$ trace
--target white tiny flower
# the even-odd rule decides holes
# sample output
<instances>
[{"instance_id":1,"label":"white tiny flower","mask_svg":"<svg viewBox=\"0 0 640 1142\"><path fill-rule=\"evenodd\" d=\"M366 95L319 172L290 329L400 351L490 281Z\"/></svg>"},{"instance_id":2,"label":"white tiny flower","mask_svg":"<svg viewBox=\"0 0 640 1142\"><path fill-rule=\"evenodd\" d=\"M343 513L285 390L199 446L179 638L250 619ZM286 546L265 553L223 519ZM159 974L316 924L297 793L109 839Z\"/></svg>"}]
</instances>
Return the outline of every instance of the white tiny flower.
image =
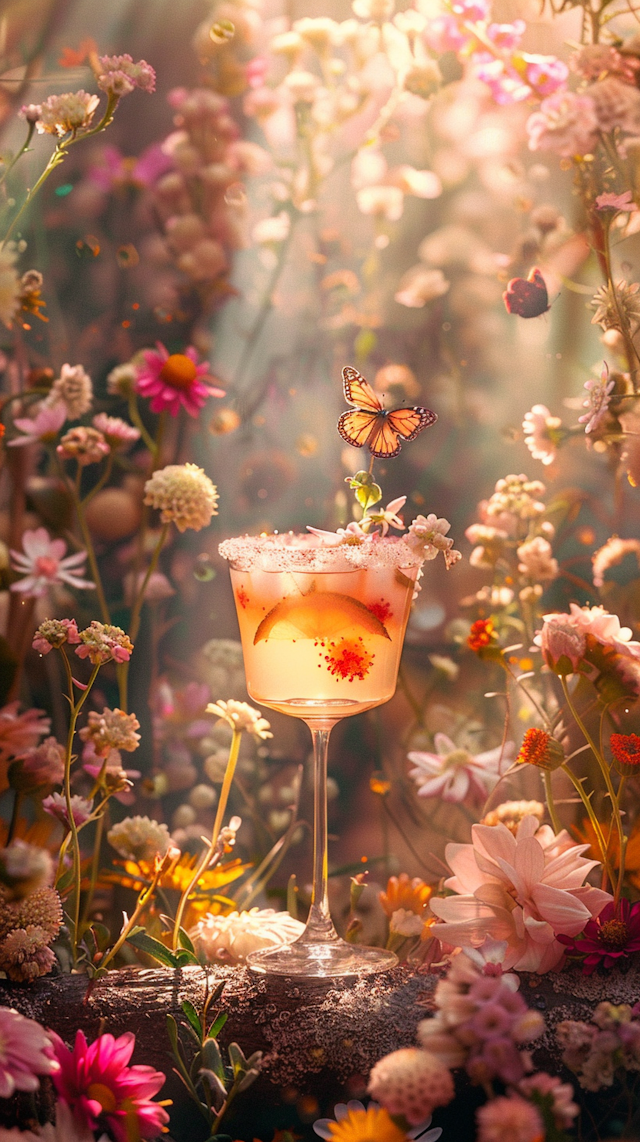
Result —
<instances>
[{"instance_id":1,"label":"white tiny flower","mask_svg":"<svg viewBox=\"0 0 640 1142\"><path fill-rule=\"evenodd\" d=\"M207 707L207 712L215 715L220 719L225 721L230 727L238 732L249 732L257 738L264 740L273 736L270 730L270 723L260 715L259 711L252 707L248 703L240 702L234 700L224 701L220 700L216 703L210 703Z\"/></svg>"}]
</instances>

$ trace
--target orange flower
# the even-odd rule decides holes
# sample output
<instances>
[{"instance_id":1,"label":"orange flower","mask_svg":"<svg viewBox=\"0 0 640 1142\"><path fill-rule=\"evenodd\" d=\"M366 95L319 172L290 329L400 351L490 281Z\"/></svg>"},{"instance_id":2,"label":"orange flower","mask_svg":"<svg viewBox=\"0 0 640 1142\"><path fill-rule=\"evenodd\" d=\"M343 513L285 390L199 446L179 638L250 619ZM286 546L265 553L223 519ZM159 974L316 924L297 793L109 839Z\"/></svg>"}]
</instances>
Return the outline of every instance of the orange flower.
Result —
<instances>
[{"instance_id":1,"label":"orange flower","mask_svg":"<svg viewBox=\"0 0 640 1142\"><path fill-rule=\"evenodd\" d=\"M628 735L613 733L610 737L610 745L615 767L622 776L638 776L640 772L640 736L634 733Z\"/></svg>"},{"instance_id":2,"label":"orange flower","mask_svg":"<svg viewBox=\"0 0 640 1142\"><path fill-rule=\"evenodd\" d=\"M517 763L534 765L544 770L551 771L563 764L565 760L565 755L562 746L548 732L535 728L530 728L525 733L521 747L516 759Z\"/></svg>"},{"instance_id":3,"label":"orange flower","mask_svg":"<svg viewBox=\"0 0 640 1142\"><path fill-rule=\"evenodd\" d=\"M386 892L379 892L379 900L385 912L389 918L399 909L404 909L420 916L424 914L428 902L432 893L432 887L428 885L418 877L412 879L405 873L401 873L399 877L391 876L388 881Z\"/></svg>"},{"instance_id":4,"label":"orange flower","mask_svg":"<svg viewBox=\"0 0 640 1142\"><path fill-rule=\"evenodd\" d=\"M496 638L494 625L491 619L482 619L474 622L471 627L467 641L470 648L475 651L478 651L492 643Z\"/></svg>"},{"instance_id":5,"label":"orange flower","mask_svg":"<svg viewBox=\"0 0 640 1142\"><path fill-rule=\"evenodd\" d=\"M625 876L631 885L640 889L640 819L634 826L628 838L625 857ZM591 821L587 818L581 822L580 827L574 827L573 831L578 841L582 843L589 843L591 847L590 852L585 854L594 859L601 860L601 855L597 839ZM615 869L619 867L620 856L619 839L617 829L612 831L608 825L600 824L611 863Z\"/></svg>"}]
</instances>

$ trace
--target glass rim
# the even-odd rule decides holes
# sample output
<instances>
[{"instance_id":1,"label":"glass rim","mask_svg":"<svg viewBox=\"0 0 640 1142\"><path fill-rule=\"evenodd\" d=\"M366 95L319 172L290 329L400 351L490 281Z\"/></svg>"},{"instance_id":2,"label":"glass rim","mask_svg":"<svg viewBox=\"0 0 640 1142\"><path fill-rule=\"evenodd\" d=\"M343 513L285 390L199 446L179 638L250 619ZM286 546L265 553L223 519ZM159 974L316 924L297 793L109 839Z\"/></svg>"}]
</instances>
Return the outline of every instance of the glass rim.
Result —
<instances>
[{"instance_id":1,"label":"glass rim","mask_svg":"<svg viewBox=\"0 0 640 1142\"><path fill-rule=\"evenodd\" d=\"M289 570L306 571L312 573L350 571L369 568L374 569L387 567L410 569L419 568L424 560L422 552L413 548L400 536L370 536L360 542L348 542L327 543L312 534L291 532L232 537L219 544L218 551L235 570L285 571Z\"/></svg>"}]
</instances>

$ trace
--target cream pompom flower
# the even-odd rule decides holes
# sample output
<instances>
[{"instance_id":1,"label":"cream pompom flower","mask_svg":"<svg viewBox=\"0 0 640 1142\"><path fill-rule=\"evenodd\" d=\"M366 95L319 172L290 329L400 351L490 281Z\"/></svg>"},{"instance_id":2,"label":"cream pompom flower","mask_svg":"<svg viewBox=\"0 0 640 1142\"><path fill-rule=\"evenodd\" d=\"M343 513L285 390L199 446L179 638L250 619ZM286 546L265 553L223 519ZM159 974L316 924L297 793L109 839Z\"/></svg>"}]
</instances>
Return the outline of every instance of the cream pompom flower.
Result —
<instances>
[{"instance_id":1,"label":"cream pompom flower","mask_svg":"<svg viewBox=\"0 0 640 1142\"><path fill-rule=\"evenodd\" d=\"M438 1057L427 1050L411 1047L397 1050L379 1060L372 1069L368 1090L392 1115L403 1115L411 1125L419 1125L437 1107L446 1105L453 1099L455 1092L451 1071Z\"/></svg>"},{"instance_id":2,"label":"cream pompom flower","mask_svg":"<svg viewBox=\"0 0 640 1142\"><path fill-rule=\"evenodd\" d=\"M217 489L205 472L195 464L188 463L183 465L170 465L153 473L150 479L146 482L144 503L160 511L162 522L166 524L173 522L181 533L188 529L198 531L209 525L212 515L217 514Z\"/></svg>"}]
</instances>

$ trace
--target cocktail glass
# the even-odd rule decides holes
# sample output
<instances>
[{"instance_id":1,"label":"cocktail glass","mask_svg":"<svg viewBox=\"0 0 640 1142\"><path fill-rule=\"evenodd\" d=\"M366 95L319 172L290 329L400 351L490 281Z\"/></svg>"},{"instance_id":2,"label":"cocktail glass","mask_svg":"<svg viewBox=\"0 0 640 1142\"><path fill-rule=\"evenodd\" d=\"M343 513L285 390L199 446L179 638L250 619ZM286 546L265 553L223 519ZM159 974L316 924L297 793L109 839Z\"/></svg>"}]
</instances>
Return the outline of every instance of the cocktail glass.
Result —
<instances>
[{"instance_id":1,"label":"cocktail glass","mask_svg":"<svg viewBox=\"0 0 640 1142\"><path fill-rule=\"evenodd\" d=\"M394 694L404 635L422 556L401 539L379 537L331 546L312 536L289 534L231 539L222 543L219 550L229 563L240 628L248 692L256 702L305 721L312 733L314 761L314 833L312 901L305 930L295 943L252 953L247 960L254 971L301 977L359 975L388 969L398 961L391 951L349 944L338 936L330 916L327 892L327 755L330 731L339 720L387 702Z\"/></svg>"}]
</instances>

